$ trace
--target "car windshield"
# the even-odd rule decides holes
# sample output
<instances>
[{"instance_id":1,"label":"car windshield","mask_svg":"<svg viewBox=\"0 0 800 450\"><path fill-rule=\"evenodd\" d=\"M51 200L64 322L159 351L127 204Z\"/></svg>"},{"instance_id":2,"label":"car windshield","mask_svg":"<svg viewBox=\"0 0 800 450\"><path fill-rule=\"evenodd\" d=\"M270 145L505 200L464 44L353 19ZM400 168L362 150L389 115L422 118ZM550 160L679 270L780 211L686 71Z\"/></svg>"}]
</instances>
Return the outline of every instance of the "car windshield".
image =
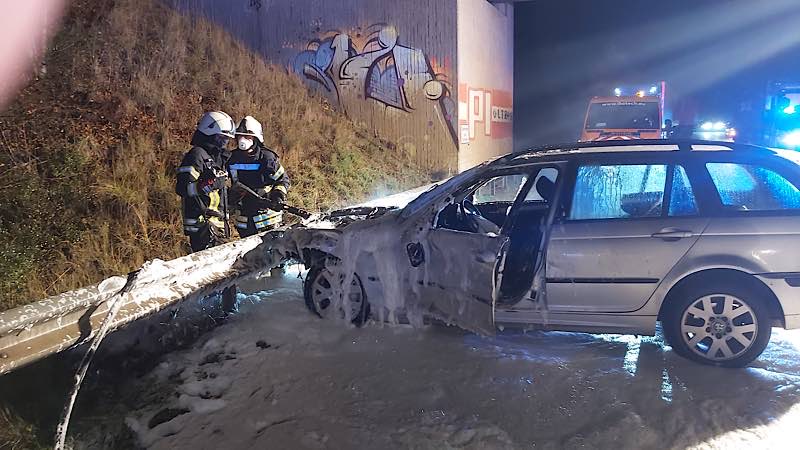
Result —
<instances>
[{"instance_id":1,"label":"car windshield","mask_svg":"<svg viewBox=\"0 0 800 450\"><path fill-rule=\"evenodd\" d=\"M659 129L659 106L657 102L646 102L632 101L630 102L617 102L593 103L590 108L586 124L587 129Z\"/></svg>"},{"instance_id":2,"label":"car windshield","mask_svg":"<svg viewBox=\"0 0 800 450\"><path fill-rule=\"evenodd\" d=\"M447 193L452 191L458 186L462 185L468 180L474 177L476 173L485 171L490 162L474 167L459 174L432 185L430 188L408 203L404 209L403 216L406 217L414 213L430 202L443 196Z\"/></svg>"},{"instance_id":3,"label":"car windshield","mask_svg":"<svg viewBox=\"0 0 800 450\"><path fill-rule=\"evenodd\" d=\"M454 187L460 185L462 181L468 179L467 172L465 172L432 185L429 189L412 200L405 206L403 214L405 217L417 211L430 201L440 197L443 193L448 192Z\"/></svg>"}]
</instances>

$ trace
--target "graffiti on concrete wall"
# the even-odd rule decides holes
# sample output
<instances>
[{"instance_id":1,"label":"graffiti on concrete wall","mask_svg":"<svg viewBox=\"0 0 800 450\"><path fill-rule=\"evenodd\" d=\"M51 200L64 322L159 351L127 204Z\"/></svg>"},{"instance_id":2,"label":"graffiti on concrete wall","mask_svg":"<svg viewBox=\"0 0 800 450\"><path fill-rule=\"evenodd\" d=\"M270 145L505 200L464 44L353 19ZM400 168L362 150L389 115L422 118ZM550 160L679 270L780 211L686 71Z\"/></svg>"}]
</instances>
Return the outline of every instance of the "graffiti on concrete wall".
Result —
<instances>
[{"instance_id":1,"label":"graffiti on concrete wall","mask_svg":"<svg viewBox=\"0 0 800 450\"><path fill-rule=\"evenodd\" d=\"M464 83L460 83L458 95L459 100L458 109L459 107L458 119L461 143L468 143L481 135L496 139L505 139L511 137L512 133L513 111L513 98L510 92L500 90L484 89L471 87Z\"/></svg>"},{"instance_id":2,"label":"graffiti on concrete wall","mask_svg":"<svg viewBox=\"0 0 800 450\"><path fill-rule=\"evenodd\" d=\"M386 128L416 130L424 130L423 139L427 141L436 141L443 135L455 145L456 106L451 94L447 73L435 72L435 67L422 50L401 44L398 32L394 26L381 24L369 27L364 35L339 32L309 42L306 50L301 52L295 57L292 69L312 87L325 95L346 114L358 120L366 121L371 120L376 129Z\"/></svg>"},{"instance_id":3,"label":"graffiti on concrete wall","mask_svg":"<svg viewBox=\"0 0 800 450\"><path fill-rule=\"evenodd\" d=\"M256 12L260 12L262 9L266 10L270 8L274 4L275 0L248 0L247 10Z\"/></svg>"}]
</instances>

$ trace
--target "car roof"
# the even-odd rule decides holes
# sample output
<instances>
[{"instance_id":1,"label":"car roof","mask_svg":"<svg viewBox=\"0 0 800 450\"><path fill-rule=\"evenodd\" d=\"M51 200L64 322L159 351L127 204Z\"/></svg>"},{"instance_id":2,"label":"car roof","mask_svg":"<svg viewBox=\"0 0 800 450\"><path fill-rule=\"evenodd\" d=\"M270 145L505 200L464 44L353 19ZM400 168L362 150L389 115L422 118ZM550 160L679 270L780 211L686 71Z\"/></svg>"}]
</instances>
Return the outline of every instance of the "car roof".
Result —
<instances>
[{"instance_id":1,"label":"car roof","mask_svg":"<svg viewBox=\"0 0 800 450\"><path fill-rule=\"evenodd\" d=\"M767 148L748 144L744 144L722 141L655 139L637 139L639 140L598 141L579 142L541 146L515 152L498 159L494 162L501 165L514 166L528 164L533 162L553 159L570 158L591 154L657 153L662 152L734 152L738 154L745 152L749 155L756 156L774 156L776 152Z\"/></svg>"},{"instance_id":2,"label":"car roof","mask_svg":"<svg viewBox=\"0 0 800 450\"><path fill-rule=\"evenodd\" d=\"M644 96L632 95L626 96L595 96L590 99L590 104L605 103L619 103L635 101L645 103L651 103L660 101L660 97L656 95L648 95Z\"/></svg>"},{"instance_id":3,"label":"car roof","mask_svg":"<svg viewBox=\"0 0 800 450\"><path fill-rule=\"evenodd\" d=\"M758 158L774 158L793 162L795 166L800 166L800 152L774 149L747 144L742 144L722 141L657 139L625 141L595 141L548 145L531 148L488 160L480 164L433 185L431 189L423 193L407 205L402 214L407 217L417 212L432 201L436 201L439 196L444 197L449 190L472 178L484 176L489 173L495 173L540 163L558 162L578 158L585 155L598 155L643 154L652 155L660 153L696 153L730 152L736 154L744 154Z\"/></svg>"}]
</instances>

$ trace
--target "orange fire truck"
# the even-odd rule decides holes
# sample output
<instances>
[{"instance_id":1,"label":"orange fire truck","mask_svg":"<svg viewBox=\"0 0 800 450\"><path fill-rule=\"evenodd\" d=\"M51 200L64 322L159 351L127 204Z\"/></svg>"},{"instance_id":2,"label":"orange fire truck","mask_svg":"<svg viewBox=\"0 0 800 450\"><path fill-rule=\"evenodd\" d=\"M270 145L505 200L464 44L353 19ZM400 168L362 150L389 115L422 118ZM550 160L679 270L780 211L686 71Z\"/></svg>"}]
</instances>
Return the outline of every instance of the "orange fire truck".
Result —
<instances>
[{"instance_id":1,"label":"orange fire truck","mask_svg":"<svg viewBox=\"0 0 800 450\"><path fill-rule=\"evenodd\" d=\"M662 137L662 124L664 116L664 100L665 82L643 88L615 88L613 96L601 97L594 97L590 100L580 138L580 141L628 140L635 139L658 139Z\"/></svg>"}]
</instances>

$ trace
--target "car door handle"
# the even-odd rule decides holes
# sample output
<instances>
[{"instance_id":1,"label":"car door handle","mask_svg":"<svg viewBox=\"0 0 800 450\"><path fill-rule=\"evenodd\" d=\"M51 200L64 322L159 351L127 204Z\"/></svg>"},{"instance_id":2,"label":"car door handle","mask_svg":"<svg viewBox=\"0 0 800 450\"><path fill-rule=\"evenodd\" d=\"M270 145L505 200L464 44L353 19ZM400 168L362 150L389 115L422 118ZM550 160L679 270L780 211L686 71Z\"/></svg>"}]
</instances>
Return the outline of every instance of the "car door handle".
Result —
<instances>
[{"instance_id":1,"label":"car door handle","mask_svg":"<svg viewBox=\"0 0 800 450\"><path fill-rule=\"evenodd\" d=\"M676 240L693 237L694 233L692 231L674 228L665 228L653 234L652 233L651 237L656 238L667 240Z\"/></svg>"}]
</instances>

